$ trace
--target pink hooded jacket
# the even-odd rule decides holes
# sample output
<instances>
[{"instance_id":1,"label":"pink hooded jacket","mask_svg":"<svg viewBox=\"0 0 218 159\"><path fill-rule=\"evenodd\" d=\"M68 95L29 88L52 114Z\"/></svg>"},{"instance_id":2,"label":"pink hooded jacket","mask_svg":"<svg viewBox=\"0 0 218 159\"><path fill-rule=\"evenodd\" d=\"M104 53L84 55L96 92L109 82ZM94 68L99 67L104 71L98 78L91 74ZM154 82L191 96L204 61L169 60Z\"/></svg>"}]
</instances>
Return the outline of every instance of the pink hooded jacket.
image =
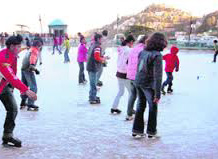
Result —
<instances>
[{"instance_id":1,"label":"pink hooded jacket","mask_svg":"<svg viewBox=\"0 0 218 159\"><path fill-rule=\"evenodd\" d=\"M131 50L132 49L127 46L122 46L118 48L118 53L117 68L117 72L126 74L127 72L127 63L129 54Z\"/></svg>"},{"instance_id":2,"label":"pink hooded jacket","mask_svg":"<svg viewBox=\"0 0 218 159\"><path fill-rule=\"evenodd\" d=\"M128 59L127 74L127 78L131 80L135 80L136 72L137 74L138 59L139 53L143 50L145 45L142 43L137 44L131 51L130 51Z\"/></svg>"}]
</instances>

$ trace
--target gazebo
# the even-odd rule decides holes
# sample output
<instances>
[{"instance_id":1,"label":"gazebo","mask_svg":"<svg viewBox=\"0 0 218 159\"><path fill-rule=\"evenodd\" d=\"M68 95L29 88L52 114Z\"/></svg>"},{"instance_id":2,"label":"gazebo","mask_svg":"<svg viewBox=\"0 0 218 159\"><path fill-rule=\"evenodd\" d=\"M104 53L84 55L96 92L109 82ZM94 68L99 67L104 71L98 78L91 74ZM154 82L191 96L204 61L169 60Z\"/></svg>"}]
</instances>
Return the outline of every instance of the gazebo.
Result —
<instances>
[{"instance_id":1,"label":"gazebo","mask_svg":"<svg viewBox=\"0 0 218 159\"><path fill-rule=\"evenodd\" d=\"M59 19L56 19L54 20L48 25L49 29L49 33L52 34L57 35L55 36L65 35L63 34L67 33L67 26L63 21Z\"/></svg>"}]
</instances>

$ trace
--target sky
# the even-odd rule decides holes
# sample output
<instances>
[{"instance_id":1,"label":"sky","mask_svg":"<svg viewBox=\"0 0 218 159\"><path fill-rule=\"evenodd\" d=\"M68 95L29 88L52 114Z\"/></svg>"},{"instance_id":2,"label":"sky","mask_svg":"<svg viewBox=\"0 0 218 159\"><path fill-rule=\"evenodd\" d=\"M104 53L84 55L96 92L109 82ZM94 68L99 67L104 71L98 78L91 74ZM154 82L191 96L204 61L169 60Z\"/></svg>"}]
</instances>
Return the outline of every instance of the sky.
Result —
<instances>
[{"instance_id":1,"label":"sky","mask_svg":"<svg viewBox=\"0 0 218 159\"><path fill-rule=\"evenodd\" d=\"M0 0L1 7L1 11L0 20L1 18L0 32L12 32L19 29L15 24L23 24L29 26L28 30L32 32L40 32L39 14L41 15L43 32L48 32L48 24L53 20L58 18L64 21L68 26L68 33L73 34L78 32L82 32L111 23L117 18L117 15L122 16L130 15L135 14L145 9L149 5L153 3L158 4L165 4L191 13L196 16L201 16L208 13L218 10L218 0L63 0L59 1L51 0L39 0L35 1L29 0Z\"/></svg>"}]
</instances>

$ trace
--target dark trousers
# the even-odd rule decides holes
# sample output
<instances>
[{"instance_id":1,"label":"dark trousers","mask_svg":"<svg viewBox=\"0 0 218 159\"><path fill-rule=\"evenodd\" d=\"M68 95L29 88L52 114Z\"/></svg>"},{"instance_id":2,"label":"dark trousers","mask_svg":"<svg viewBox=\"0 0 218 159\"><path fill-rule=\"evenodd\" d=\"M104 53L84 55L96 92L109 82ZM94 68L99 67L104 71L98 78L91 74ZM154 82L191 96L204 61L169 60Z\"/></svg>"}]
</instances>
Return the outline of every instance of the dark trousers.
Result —
<instances>
[{"instance_id":1,"label":"dark trousers","mask_svg":"<svg viewBox=\"0 0 218 159\"><path fill-rule=\"evenodd\" d=\"M173 76L172 72L166 72L167 78L165 82L163 84L162 88L163 88L168 85L168 90L171 89L173 88L171 88L173 84L172 82L173 80Z\"/></svg>"},{"instance_id":2,"label":"dark trousers","mask_svg":"<svg viewBox=\"0 0 218 159\"><path fill-rule=\"evenodd\" d=\"M13 131L15 127L15 120L18 112L17 108L17 104L14 97L13 93L13 89L7 86L6 86L0 96L0 99L4 106L7 112L6 115L5 123L4 124L4 136L9 136L13 135Z\"/></svg>"},{"instance_id":3,"label":"dark trousers","mask_svg":"<svg viewBox=\"0 0 218 159\"><path fill-rule=\"evenodd\" d=\"M133 114L133 109L135 101L137 97L137 92L136 87L133 82L132 80L130 83L130 94L128 102L127 110L127 114L128 116L132 116Z\"/></svg>"},{"instance_id":4,"label":"dark trousers","mask_svg":"<svg viewBox=\"0 0 218 159\"><path fill-rule=\"evenodd\" d=\"M218 54L218 51L215 51L213 62L216 62L216 58Z\"/></svg>"},{"instance_id":5,"label":"dark trousers","mask_svg":"<svg viewBox=\"0 0 218 159\"><path fill-rule=\"evenodd\" d=\"M21 74L22 78L21 76L21 81L27 86L34 92L37 93L37 85L35 75L34 73L30 71L26 71L22 70ZM22 100L26 100L28 99L28 100L27 104L30 105L34 105L34 100L33 100L29 98L25 95L21 95Z\"/></svg>"},{"instance_id":6,"label":"dark trousers","mask_svg":"<svg viewBox=\"0 0 218 159\"><path fill-rule=\"evenodd\" d=\"M157 123L157 104L153 102L154 98L154 91L151 89L147 88L137 87L138 101L138 103L135 118L133 125L133 129L132 131L136 133L144 133L144 114L146 107L147 102L148 102L149 108L149 113L147 129L147 133L150 134L155 135L157 131L156 129Z\"/></svg>"},{"instance_id":7,"label":"dark trousers","mask_svg":"<svg viewBox=\"0 0 218 159\"><path fill-rule=\"evenodd\" d=\"M84 62L78 62L79 66L79 83L84 83L82 82L86 81L84 71Z\"/></svg>"}]
</instances>

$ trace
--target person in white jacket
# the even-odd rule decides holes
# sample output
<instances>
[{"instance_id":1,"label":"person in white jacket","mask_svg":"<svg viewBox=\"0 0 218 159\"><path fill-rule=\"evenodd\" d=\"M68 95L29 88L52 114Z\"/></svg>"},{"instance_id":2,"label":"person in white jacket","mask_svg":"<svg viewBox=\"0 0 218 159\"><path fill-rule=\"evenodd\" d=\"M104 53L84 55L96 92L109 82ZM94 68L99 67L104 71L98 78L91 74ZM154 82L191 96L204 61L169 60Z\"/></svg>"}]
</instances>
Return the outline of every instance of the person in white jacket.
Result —
<instances>
[{"instance_id":1,"label":"person in white jacket","mask_svg":"<svg viewBox=\"0 0 218 159\"><path fill-rule=\"evenodd\" d=\"M118 82L118 87L119 89L112 106L111 111L112 115L114 113L120 114L121 112L122 111L118 109L119 102L121 97L123 96L125 89L125 87L130 95L130 80L128 80L126 76L127 76L127 71L128 57L132 47L133 47L133 44L135 41L134 37L131 35L129 35L123 42L121 47L118 48L118 54L117 67L117 71L116 75Z\"/></svg>"}]
</instances>

